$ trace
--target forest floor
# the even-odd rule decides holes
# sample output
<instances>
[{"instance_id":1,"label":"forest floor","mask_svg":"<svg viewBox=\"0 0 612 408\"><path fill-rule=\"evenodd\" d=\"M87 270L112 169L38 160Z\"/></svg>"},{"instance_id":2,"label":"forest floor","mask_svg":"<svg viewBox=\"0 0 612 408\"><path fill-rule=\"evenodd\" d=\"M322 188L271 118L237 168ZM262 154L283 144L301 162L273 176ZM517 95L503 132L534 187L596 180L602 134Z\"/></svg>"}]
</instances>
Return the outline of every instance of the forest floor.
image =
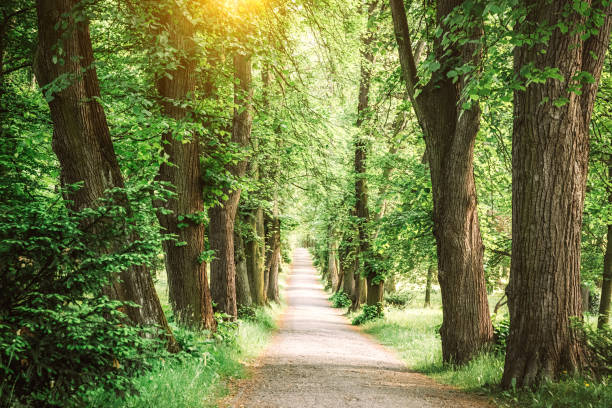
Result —
<instances>
[{"instance_id":1,"label":"forest floor","mask_svg":"<svg viewBox=\"0 0 612 408\"><path fill-rule=\"evenodd\" d=\"M219 407L254 407L258 408L303 407L412 407L424 408L433 407L492 407L486 398L463 393L451 387L442 385L421 374L410 371L392 352L350 324L338 309L332 309L306 249L297 249L293 256L293 263L286 293L288 306L282 318L279 331L264 353L254 366L250 378L235 383L233 395L220 402Z\"/></svg>"}]
</instances>

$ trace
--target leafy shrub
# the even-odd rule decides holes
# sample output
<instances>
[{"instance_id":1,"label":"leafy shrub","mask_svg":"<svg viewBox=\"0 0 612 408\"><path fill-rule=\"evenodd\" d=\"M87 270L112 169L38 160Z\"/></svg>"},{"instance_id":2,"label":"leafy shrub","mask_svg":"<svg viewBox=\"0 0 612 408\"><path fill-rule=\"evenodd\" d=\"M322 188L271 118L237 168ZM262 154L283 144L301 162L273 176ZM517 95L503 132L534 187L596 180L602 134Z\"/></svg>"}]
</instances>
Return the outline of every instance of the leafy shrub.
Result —
<instances>
[{"instance_id":1,"label":"leafy shrub","mask_svg":"<svg viewBox=\"0 0 612 408\"><path fill-rule=\"evenodd\" d=\"M606 326L600 329L595 328L584 322L579 320L574 320L573 325L580 333L584 342L588 349L589 353L589 362L593 373L601 377L612 376L612 327Z\"/></svg>"},{"instance_id":2,"label":"leafy shrub","mask_svg":"<svg viewBox=\"0 0 612 408\"><path fill-rule=\"evenodd\" d=\"M235 346L237 341L238 331L238 323L232 320L232 316L228 315L224 313L215 313L215 318L217 321L217 330L212 334L214 339L219 343L223 343L228 346Z\"/></svg>"},{"instance_id":3,"label":"leafy shrub","mask_svg":"<svg viewBox=\"0 0 612 408\"><path fill-rule=\"evenodd\" d=\"M384 295L384 301L388 304L398 307L402 307L406 306L410 304L414 298L414 295L409 292L397 292L393 293L389 293Z\"/></svg>"},{"instance_id":4,"label":"leafy shrub","mask_svg":"<svg viewBox=\"0 0 612 408\"><path fill-rule=\"evenodd\" d=\"M69 406L79 405L83 393L95 384L122 395L130 390L129 376L148 366L146 361L165 352L156 330L127 326L123 309L136 305L110 300L103 290L119 272L133 265L151 263L160 243L153 238L132 243L122 237L137 232L123 206L115 205L112 200L103 200L100 207L76 212L66 209L61 196L42 190L24 197L24 184L1 183L0 190L3 199L0 203L0 313L0 405Z\"/></svg>"},{"instance_id":5,"label":"leafy shrub","mask_svg":"<svg viewBox=\"0 0 612 408\"><path fill-rule=\"evenodd\" d=\"M361 309L361 313L355 317L352 321L352 325L360 325L373 320L381 318L384 316L383 308L380 302L375 305L363 305Z\"/></svg>"},{"instance_id":6,"label":"leafy shrub","mask_svg":"<svg viewBox=\"0 0 612 408\"><path fill-rule=\"evenodd\" d=\"M256 314L257 310L255 307L243 305L238 306L238 318L244 320L252 321L256 320Z\"/></svg>"},{"instance_id":7,"label":"leafy shrub","mask_svg":"<svg viewBox=\"0 0 612 408\"><path fill-rule=\"evenodd\" d=\"M495 351L501 353L505 353L508 335L509 335L510 326L510 322L508 317L499 322L493 323L494 341L494 345L493 347Z\"/></svg>"},{"instance_id":8,"label":"leafy shrub","mask_svg":"<svg viewBox=\"0 0 612 408\"><path fill-rule=\"evenodd\" d=\"M332 302L332 307L337 308L345 308L351 306L352 303L349 297L346 293L342 291L339 291L335 293L328 299Z\"/></svg>"}]
</instances>

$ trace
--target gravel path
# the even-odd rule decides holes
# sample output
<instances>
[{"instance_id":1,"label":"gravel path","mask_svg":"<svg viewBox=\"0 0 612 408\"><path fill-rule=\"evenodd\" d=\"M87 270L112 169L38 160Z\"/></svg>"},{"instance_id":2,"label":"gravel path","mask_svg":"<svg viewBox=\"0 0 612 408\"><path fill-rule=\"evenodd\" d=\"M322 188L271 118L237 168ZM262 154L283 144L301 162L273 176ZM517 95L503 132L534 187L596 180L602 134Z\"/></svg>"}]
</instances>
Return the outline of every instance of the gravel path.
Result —
<instances>
[{"instance_id":1,"label":"gravel path","mask_svg":"<svg viewBox=\"0 0 612 408\"><path fill-rule=\"evenodd\" d=\"M240 381L236 386L234 396L219 404L223 407L275 408L374 407L401 408L410 407L491 407L485 399L463 393L437 383L421 374L410 372L398 358L371 338L350 325L338 309L331 308L313 267L308 252L303 249L297 249L294 254L294 262L287 290L288 307L282 318L280 330L254 368L252 379Z\"/></svg>"}]
</instances>

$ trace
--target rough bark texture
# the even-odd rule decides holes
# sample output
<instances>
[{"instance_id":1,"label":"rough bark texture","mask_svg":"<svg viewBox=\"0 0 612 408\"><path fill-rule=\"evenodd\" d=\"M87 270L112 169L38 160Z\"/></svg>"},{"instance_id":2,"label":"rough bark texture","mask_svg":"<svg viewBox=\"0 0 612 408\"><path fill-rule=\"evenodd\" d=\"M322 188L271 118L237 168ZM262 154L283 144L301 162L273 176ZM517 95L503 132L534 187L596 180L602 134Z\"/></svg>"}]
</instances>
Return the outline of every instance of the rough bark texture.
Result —
<instances>
[{"instance_id":1,"label":"rough bark texture","mask_svg":"<svg viewBox=\"0 0 612 408\"><path fill-rule=\"evenodd\" d=\"M264 289L265 253L265 241L264 222L263 209L259 207L248 212L248 222L254 236L250 237L245 243L245 250L247 265L247 270L252 300L254 304L260 306L265 305L267 301L266 292Z\"/></svg>"},{"instance_id":2,"label":"rough bark texture","mask_svg":"<svg viewBox=\"0 0 612 408\"><path fill-rule=\"evenodd\" d=\"M193 133L187 141L183 135L175 135L170 131L162 135L163 154L167 157L168 162L161 165L158 176L158 180L169 183L175 195L164 202L157 200L155 205L166 210L168 214L158 213L159 222L166 234L173 234L177 236L177 242L165 241L163 245L166 256L165 263L168 277L169 299L177 321L181 324L193 327L213 330L216 326L206 272L206 264L199 259L205 248L205 225L199 221L204 210L203 201L203 189L200 166L200 149L199 136ZM156 85L163 114L177 121L183 120L190 113L184 103L194 96L196 80L196 45L193 39L193 26L182 13L166 13L157 16L160 24L159 30L168 35L168 44L180 51L179 62L173 71L157 73ZM195 217L191 221L184 217Z\"/></svg>"},{"instance_id":3,"label":"rough bark texture","mask_svg":"<svg viewBox=\"0 0 612 408\"><path fill-rule=\"evenodd\" d=\"M218 310L236 318L237 314L235 281L236 277L234 254L233 232L236 213L240 196L242 190L238 189L233 191L226 191L228 199L213 207L209 211L209 241L210 247L215 253L211 265L211 290L212 296ZM234 86L234 109L231 142L243 147L247 145L250 138L252 125L251 102L253 93L252 88L251 62L250 57L236 53L234 57L234 74L236 82ZM246 173L247 160L242 160L238 164L228 166L229 172L236 178L240 178Z\"/></svg>"},{"instance_id":4,"label":"rough bark texture","mask_svg":"<svg viewBox=\"0 0 612 408\"><path fill-rule=\"evenodd\" d=\"M552 34L547 44L525 45L516 48L514 54L514 68L517 75L530 63L537 69L556 68L566 81L549 79L544 83L533 83L514 93L512 221L512 253L510 280L506 290L511 321L502 386L528 386L545 378L555 378L564 370L572 372L581 370L585 364L583 348L569 320L581 317L580 264L581 226L587 174L590 119L610 33L612 5L606 8L607 17L598 34L582 41L579 30L571 28L565 35L557 28L552 30ZM526 18L515 30L532 35L544 25L562 21L572 27L583 22L583 18L572 12L565 16L567 1L524 1L523 6L531 8ZM582 96L569 92L568 85L579 71L589 72L596 82L582 85ZM555 104L561 98L568 98L565 104ZM595 1L592 7L602 9L601 3Z\"/></svg>"},{"instance_id":5,"label":"rough bark texture","mask_svg":"<svg viewBox=\"0 0 612 408\"><path fill-rule=\"evenodd\" d=\"M602 328L609 323L610 317L610 307L612 295L612 225L608 225L607 232L607 242L606 251L604 257L604 267L602 277L602 285L598 323L598 328ZM609 175L609 179L612 180L612 158L610 158L608 163ZM612 190L609 196L609 204L612 204Z\"/></svg>"},{"instance_id":6,"label":"rough bark texture","mask_svg":"<svg viewBox=\"0 0 612 408\"><path fill-rule=\"evenodd\" d=\"M470 360L473 355L492 341L493 333L488 307L483 266L483 247L477 213L477 202L473 171L473 151L475 139L479 128L480 110L477 104L473 102L469 110L462 110L463 99L461 94L467 80L461 74L455 84L447 75L455 63L461 65L467 62L478 65L481 55L473 42L461 46L450 44L451 54L446 54L438 39L434 44L435 55L441 65L416 98L414 90L418 81L403 0L390 0L393 19L403 76L416 115L424 134L432 183L434 233L437 245L438 265L438 279L442 290L443 322L440 332L442 341L443 360L447 362L464 363ZM462 0L439 0L436 6L437 21L444 33L450 29L441 22L455 7L462 4ZM478 28L468 35L477 40L482 35Z\"/></svg>"},{"instance_id":7,"label":"rough bark texture","mask_svg":"<svg viewBox=\"0 0 612 408\"><path fill-rule=\"evenodd\" d=\"M267 295L267 300L270 302L277 302L280 300L278 284L278 277L281 259L280 221L278 217L277 210L275 210L273 215L267 219L266 238L267 246L266 251L266 275L268 278L266 287Z\"/></svg>"},{"instance_id":8,"label":"rough bark texture","mask_svg":"<svg viewBox=\"0 0 612 408\"><path fill-rule=\"evenodd\" d=\"M435 271L435 265L431 264L428 268L426 286L424 305L426 308L431 306L431 289L432 287L433 275Z\"/></svg>"},{"instance_id":9,"label":"rough bark texture","mask_svg":"<svg viewBox=\"0 0 612 408\"><path fill-rule=\"evenodd\" d=\"M53 126L53 149L60 161L62 186L82 181L82 187L68 196L75 210L94 207L108 188L124 188L124 182L114 150L104 111L99 103L100 93L87 20L76 19L82 11L77 9L78 0L42 0L37 2L39 41L36 62L37 79L42 87L63 76L70 79L70 84L53 94L49 104ZM178 346L173 338L154 287L150 271L144 266L134 266L120 273L121 282L115 282L108 290L110 296L115 299L134 302L142 307L127 307L127 314L133 323L144 325L158 325L167 332L170 350L177 350ZM58 57L56 50L59 43L64 54ZM124 202L130 212L129 205L125 197L117 197ZM63 22L68 22L66 29L57 29ZM137 238L126 236L126 240Z\"/></svg>"},{"instance_id":10,"label":"rough bark texture","mask_svg":"<svg viewBox=\"0 0 612 408\"><path fill-rule=\"evenodd\" d=\"M345 238L341 243L339 247L338 253L339 257L339 273L343 276L342 281L342 291L350 297L354 295L355 286L354 273L354 263L350 257L351 246L351 242L350 238Z\"/></svg>"},{"instance_id":11,"label":"rough bark texture","mask_svg":"<svg viewBox=\"0 0 612 408\"><path fill-rule=\"evenodd\" d=\"M248 278L247 265L244 243L242 236L235 230L234 233L234 255L236 275L236 299L237 307L246 306L251 306L252 300Z\"/></svg>"},{"instance_id":12,"label":"rough bark texture","mask_svg":"<svg viewBox=\"0 0 612 408\"><path fill-rule=\"evenodd\" d=\"M370 241L370 234L368 228L370 217L368 205L368 195L366 175L366 168L368 148L368 143L362 133L366 129L362 129L356 136L355 143L354 169L355 175L355 214L357 218L359 271L363 271L363 275L367 281L367 296L366 300L368 305L375 305L383 300L383 282L379 280L374 264ZM365 127L367 120L370 115L369 106L369 95L374 57L372 46L374 39L372 28L376 10L379 4L377 0L372 0L367 5L368 28L362 35L361 63L356 127Z\"/></svg>"}]
</instances>

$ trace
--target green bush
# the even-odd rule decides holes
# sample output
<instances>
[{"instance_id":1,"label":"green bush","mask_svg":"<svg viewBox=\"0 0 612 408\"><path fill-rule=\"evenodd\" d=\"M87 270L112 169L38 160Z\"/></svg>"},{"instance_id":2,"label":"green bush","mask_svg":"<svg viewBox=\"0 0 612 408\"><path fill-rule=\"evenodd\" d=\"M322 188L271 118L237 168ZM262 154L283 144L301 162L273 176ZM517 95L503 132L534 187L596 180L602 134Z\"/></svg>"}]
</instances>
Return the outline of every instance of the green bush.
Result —
<instances>
[{"instance_id":1,"label":"green bush","mask_svg":"<svg viewBox=\"0 0 612 408\"><path fill-rule=\"evenodd\" d=\"M494 351L501 353L505 353L506 349L507 339L509 334L510 326L510 322L508 317L500 321L493 324L494 340Z\"/></svg>"},{"instance_id":2,"label":"green bush","mask_svg":"<svg viewBox=\"0 0 612 408\"><path fill-rule=\"evenodd\" d=\"M575 320L572 325L578 330L582 337L584 344L587 346L589 354L589 363L594 374L601 377L612 376L612 328L605 326L600 329L595 328L583 321Z\"/></svg>"},{"instance_id":3,"label":"green bush","mask_svg":"<svg viewBox=\"0 0 612 408\"><path fill-rule=\"evenodd\" d=\"M352 321L352 325L361 325L367 322L378 319L384 317L384 314L382 305L380 302L375 305L363 305L361 309L361 313L355 317Z\"/></svg>"},{"instance_id":4,"label":"green bush","mask_svg":"<svg viewBox=\"0 0 612 408\"><path fill-rule=\"evenodd\" d=\"M156 330L125 325L126 317L121 311L132 305L112 300L105 296L103 288L108 286L114 276L132 265L142 265L153 261L159 242L146 239L134 243L124 239L127 234L137 234L122 206L113 204L112 200L103 200L99 208L76 212L66 209L62 197L51 192L32 194L26 200L19 190L24 185L1 183L0 193L3 197L0 207L0 323L0 405L69 406L79 405L83 393L93 385L103 387L114 393L124 394L131 391L128 377L148 366L147 361L165 352Z\"/></svg>"},{"instance_id":5,"label":"green bush","mask_svg":"<svg viewBox=\"0 0 612 408\"><path fill-rule=\"evenodd\" d=\"M409 292L396 292L394 293L389 293L384 295L384 300L387 304L392 305L398 307L402 307L406 306L410 304L414 298L414 295Z\"/></svg>"},{"instance_id":6,"label":"green bush","mask_svg":"<svg viewBox=\"0 0 612 408\"><path fill-rule=\"evenodd\" d=\"M337 308L345 308L351 306L352 303L349 297L346 293L342 291L339 291L335 293L328 299L332 302L332 307Z\"/></svg>"}]
</instances>

